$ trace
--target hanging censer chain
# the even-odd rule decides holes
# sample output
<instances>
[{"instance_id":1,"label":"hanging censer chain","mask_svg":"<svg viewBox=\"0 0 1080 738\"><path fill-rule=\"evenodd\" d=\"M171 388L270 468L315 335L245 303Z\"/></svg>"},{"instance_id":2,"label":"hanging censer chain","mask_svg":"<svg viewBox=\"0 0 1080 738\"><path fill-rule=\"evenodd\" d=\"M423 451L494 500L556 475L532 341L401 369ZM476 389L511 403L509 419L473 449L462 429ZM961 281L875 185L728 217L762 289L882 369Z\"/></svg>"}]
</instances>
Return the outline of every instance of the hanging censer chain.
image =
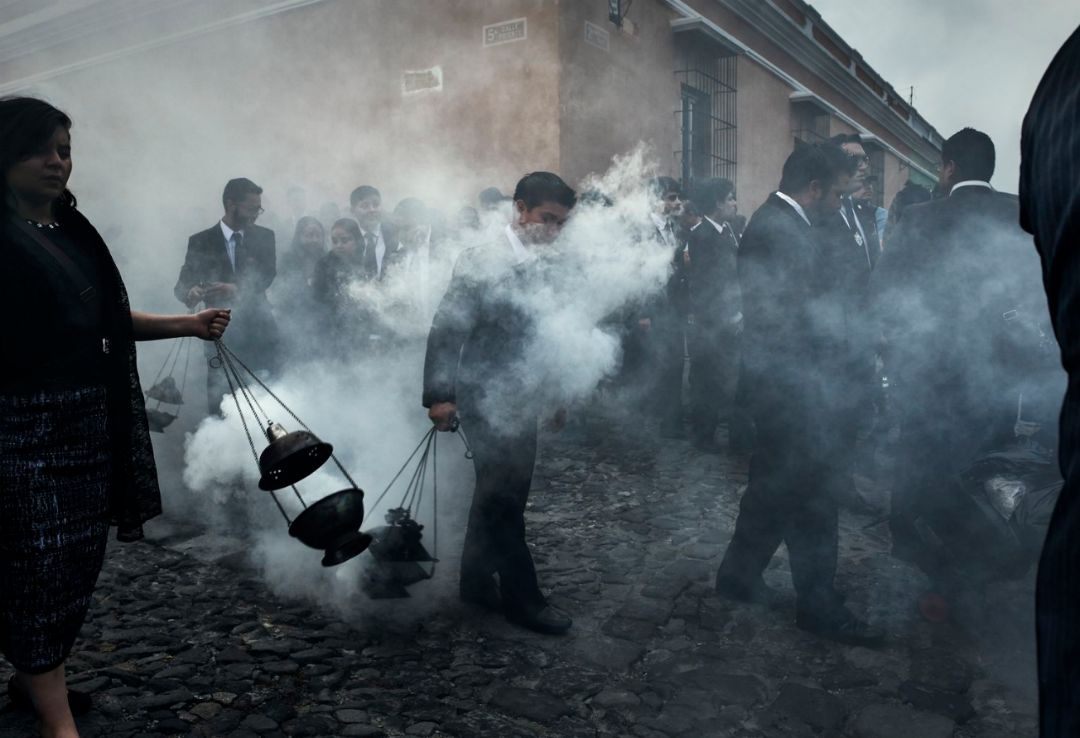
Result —
<instances>
[{"instance_id":1,"label":"hanging censer chain","mask_svg":"<svg viewBox=\"0 0 1080 738\"><path fill-rule=\"evenodd\" d=\"M242 395L247 403L255 420L259 423L259 418L252 400L249 396L248 391L238 371L232 363L230 353L219 339L214 341L218 359L225 376L247 439L257 466L259 462L259 455L257 450L244 413L240 403L240 395ZM270 491L271 496L287 523L291 525L291 520L276 495L274 491Z\"/></svg>"},{"instance_id":2,"label":"hanging censer chain","mask_svg":"<svg viewBox=\"0 0 1080 738\"><path fill-rule=\"evenodd\" d=\"M263 390L285 410L287 414L305 430L314 433L286 404L240 359L226 346L219 340L214 341L219 348L219 353L240 366L259 386ZM359 487L335 455L331 454L331 459L345 478L354 489Z\"/></svg>"}]
</instances>

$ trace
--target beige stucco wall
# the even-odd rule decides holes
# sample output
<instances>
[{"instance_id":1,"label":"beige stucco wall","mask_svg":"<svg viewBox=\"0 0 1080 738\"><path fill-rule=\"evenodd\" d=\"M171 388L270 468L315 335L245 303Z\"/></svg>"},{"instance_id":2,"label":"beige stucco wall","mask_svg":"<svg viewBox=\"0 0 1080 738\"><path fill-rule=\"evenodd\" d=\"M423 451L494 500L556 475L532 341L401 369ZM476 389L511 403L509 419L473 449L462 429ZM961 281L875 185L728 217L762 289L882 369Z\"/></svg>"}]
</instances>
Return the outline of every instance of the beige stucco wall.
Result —
<instances>
[{"instance_id":1,"label":"beige stucco wall","mask_svg":"<svg viewBox=\"0 0 1080 738\"><path fill-rule=\"evenodd\" d=\"M740 211L748 216L778 187L783 164L795 144L792 127L790 96L791 88L770 72L746 56L739 56L738 61L738 108L737 113L738 143L738 199Z\"/></svg>"},{"instance_id":2,"label":"beige stucco wall","mask_svg":"<svg viewBox=\"0 0 1080 738\"><path fill-rule=\"evenodd\" d=\"M586 173L606 171L613 155L626 153L642 142L649 146L659 166L659 173L678 177L679 173L673 154L678 147L679 129L675 114L679 107L679 84L674 75L674 49L670 21L675 15L657 2L639 2L633 6L631 16L637 29L636 36L621 31L608 21L607 3L601 0L573 0L561 3L560 24L560 56L562 63L560 82L560 173L572 183L577 183ZM585 42L585 21L590 21L608 32L609 50L605 51Z\"/></svg>"},{"instance_id":3,"label":"beige stucco wall","mask_svg":"<svg viewBox=\"0 0 1080 738\"><path fill-rule=\"evenodd\" d=\"M559 165L558 4L555 0L500 0L499 4L460 0L440 0L436 14L428 3L332 0L170 44L56 77L33 89L68 111L75 121L73 186L84 208L102 225L122 224L121 257L126 245L161 256L161 287L171 287L189 232L211 225L220 214L220 189L229 177L248 176L266 188L264 199L268 211L284 209L285 189L294 183L308 187L311 210L329 199L346 206L350 189L365 182L381 187L388 208L406 195L418 195L450 211L490 183L508 190L523 172ZM527 18L528 39L486 48L482 46L482 26L521 17ZM402 95L402 71L442 66L443 91Z\"/></svg>"}]
</instances>

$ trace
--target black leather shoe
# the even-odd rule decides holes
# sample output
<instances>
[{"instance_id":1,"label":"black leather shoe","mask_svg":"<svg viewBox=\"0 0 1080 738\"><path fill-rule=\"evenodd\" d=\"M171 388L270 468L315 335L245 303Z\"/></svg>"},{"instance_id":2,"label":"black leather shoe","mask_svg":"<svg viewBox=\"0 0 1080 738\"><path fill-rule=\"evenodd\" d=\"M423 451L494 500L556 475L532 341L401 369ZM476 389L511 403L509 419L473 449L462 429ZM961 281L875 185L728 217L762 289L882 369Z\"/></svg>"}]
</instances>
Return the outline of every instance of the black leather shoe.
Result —
<instances>
[{"instance_id":1,"label":"black leather shoe","mask_svg":"<svg viewBox=\"0 0 1080 738\"><path fill-rule=\"evenodd\" d=\"M797 615L796 624L799 628L838 642L847 644L872 647L881 645L885 639L884 630L859 619L850 611L841 607L828 614L822 615L813 613L801 612Z\"/></svg>"},{"instance_id":2,"label":"black leather shoe","mask_svg":"<svg viewBox=\"0 0 1080 738\"><path fill-rule=\"evenodd\" d=\"M566 633L572 625L572 619L560 610L550 605L548 605L538 610L531 612L510 611L505 615L509 621L540 633L552 635L561 635Z\"/></svg>"},{"instance_id":3,"label":"black leather shoe","mask_svg":"<svg viewBox=\"0 0 1080 738\"><path fill-rule=\"evenodd\" d=\"M743 582L730 577L718 575L716 581L716 591L721 597L747 603L763 605L771 607L779 604L782 598L780 594L766 585L760 576L750 583Z\"/></svg>"},{"instance_id":4,"label":"black leather shoe","mask_svg":"<svg viewBox=\"0 0 1080 738\"><path fill-rule=\"evenodd\" d=\"M16 709L29 712L36 712L30 694L18 681L16 676L12 676L9 680L7 690L9 701ZM68 689L68 696L69 707L73 716L81 716L87 714L93 707L91 696L87 693Z\"/></svg>"}]
</instances>

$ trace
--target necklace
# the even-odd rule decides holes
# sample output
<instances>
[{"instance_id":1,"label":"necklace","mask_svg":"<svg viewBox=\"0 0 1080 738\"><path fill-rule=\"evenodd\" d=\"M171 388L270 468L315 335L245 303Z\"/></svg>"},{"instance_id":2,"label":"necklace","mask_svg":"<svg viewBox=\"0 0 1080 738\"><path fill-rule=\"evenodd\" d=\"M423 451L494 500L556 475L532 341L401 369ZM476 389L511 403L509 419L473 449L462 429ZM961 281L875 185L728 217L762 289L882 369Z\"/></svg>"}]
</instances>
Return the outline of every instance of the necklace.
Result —
<instances>
[{"instance_id":1,"label":"necklace","mask_svg":"<svg viewBox=\"0 0 1080 738\"><path fill-rule=\"evenodd\" d=\"M58 230L60 227L59 223L55 222L47 224L44 224L31 219L25 219L27 223L39 229Z\"/></svg>"}]
</instances>

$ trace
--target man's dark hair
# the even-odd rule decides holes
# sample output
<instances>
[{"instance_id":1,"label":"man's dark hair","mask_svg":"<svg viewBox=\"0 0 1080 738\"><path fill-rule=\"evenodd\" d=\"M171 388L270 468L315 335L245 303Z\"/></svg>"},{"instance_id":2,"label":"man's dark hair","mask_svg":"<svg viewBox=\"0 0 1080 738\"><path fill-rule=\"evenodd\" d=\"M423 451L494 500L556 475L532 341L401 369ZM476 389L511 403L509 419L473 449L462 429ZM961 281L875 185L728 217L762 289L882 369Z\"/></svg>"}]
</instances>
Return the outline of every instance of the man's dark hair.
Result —
<instances>
[{"instance_id":1,"label":"man's dark hair","mask_svg":"<svg viewBox=\"0 0 1080 738\"><path fill-rule=\"evenodd\" d=\"M994 144L988 135L975 129L967 127L954 134L944 142L941 155L943 163L954 162L960 179L988 181L993 176L996 155Z\"/></svg>"},{"instance_id":2,"label":"man's dark hair","mask_svg":"<svg viewBox=\"0 0 1080 738\"><path fill-rule=\"evenodd\" d=\"M899 222L905 210L911 206L930 201L932 198L930 190L909 180L905 185L894 197L889 210L889 220L895 223Z\"/></svg>"},{"instance_id":3,"label":"man's dark hair","mask_svg":"<svg viewBox=\"0 0 1080 738\"><path fill-rule=\"evenodd\" d=\"M70 130L72 122L66 114L43 100L25 97L0 98L0 178L0 182L6 182L7 173L15 164L28 158L45 146L59 126ZM75 208L76 200L70 191L65 190L55 203L60 207ZM0 197L0 216L6 218L9 207L8 194L5 190Z\"/></svg>"},{"instance_id":4,"label":"man's dark hair","mask_svg":"<svg viewBox=\"0 0 1080 738\"><path fill-rule=\"evenodd\" d=\"M847 171L849 157L838 147L827 144L802 144L797 146L784 163L779 190L788 195L802 192L808 188L813 181L819 181L825 189L832 185L840 172Z\"/></svg>"},{"instance_id":5,"label":"man's dark hair","mask_svg":"<svg viewBox=\"0 0 1080 738\"><path fill-rule=\"evenodd\" d=\"M222 200L224 207L230 201L237 203L241 202L245 197L252 194L261 195L263 190L253 182L246 178L236 178L228 181L223 191Z\"/></svg>"},{"instance_id":6,"label":"man's dark hair","mask_svg":"<svg viewBox=\"0 0 1080 738\"><path fill-rule=\"evenodd\" d=\"M576 203L576 192L557 175L549 172L538 171L527 174L516 185L513 196L515 202L519 200L524 201L527 209L531 209L547 202L555 203L567 208L573 208Z\"/></svg>"},{"instance_id":7,"label":"man's dark hair","mask_svg":"<svg viewBox=\"0 0 1080 738\"><path fill-rule=\"evenodd\" d=\"M695 203L700 212L707 215L716 211L719 204L724 202L735 190L734 183L725 178L712 178L696 186L691 195L691 201Z\"/></svg>"},{"instance_id":8,"label":"man's dark hair","mask_svg":"<svg viewBox=\"0 0 1080 738\"><path fill-rule=\"evenodd\" d=\"M840 133L828 138L827 143L836 146L842 146L843 144L854 143L862 144L862 140L859 134Z\"/></svg>"},{"instance_id":9,"label":"man's dark hair","mask_svg":"<svg viewBox=\"0 0 1080 738\"><path fill-rule=\"evenodd\" d=\"M381 194L377 188L369 185L363 185L354 189L350 195L350 207L355 207L360 201L373 196L381 199Z\"/></svg>"},{"instance_id":10,"label":"man's dark hair","mask_svg":"<svg viewBox=\"0 0 1080 738\"><path fill-rule=\"evenodd\" d=\"M647 180L646 185L653 196L658 199L663 198L668 192L675 192L682 196L682 189L678 181L671 177L665 176L658 176Z\"/></svg>"}]
</instances>

